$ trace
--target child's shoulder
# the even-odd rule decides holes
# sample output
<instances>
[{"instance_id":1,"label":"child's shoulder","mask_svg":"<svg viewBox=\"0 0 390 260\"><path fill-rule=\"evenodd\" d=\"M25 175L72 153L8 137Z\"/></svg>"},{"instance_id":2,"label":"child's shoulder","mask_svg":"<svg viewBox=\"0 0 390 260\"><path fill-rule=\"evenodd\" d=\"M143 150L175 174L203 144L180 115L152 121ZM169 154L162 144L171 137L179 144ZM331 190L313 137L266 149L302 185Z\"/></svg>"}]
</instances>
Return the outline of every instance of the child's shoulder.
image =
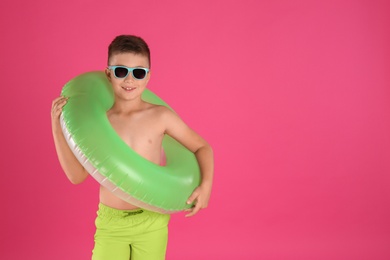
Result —
<instances>
[{"instance_id":1,"label":"child's shoulder","mask_svg":"<svg viewBox=\"0 0 390 260\"><path fill-rule=\"evenodd\" d=\"M146 105L145 110L147 110L151 115L160 117L163 116L168 116L173 113L174 113L172 110L167 107L162 105L158 105L146 102L145 101Z\"/></svg>"},{"instance_id":2,"label":"child's shoulder","mask_svg":"<svg viewBox=\"0 0 390 260\"><path fill-rule=\"evenodd\" d=\"M155 120L161 123L162 122L166 125L175 125L181 122L182 120L177 113L172 110L173 109L166 107L168 106L158 105L149 103L147 104L149 113L146 113L150 120L151 119L155 119Z\"/></svg>"}]
</instances>

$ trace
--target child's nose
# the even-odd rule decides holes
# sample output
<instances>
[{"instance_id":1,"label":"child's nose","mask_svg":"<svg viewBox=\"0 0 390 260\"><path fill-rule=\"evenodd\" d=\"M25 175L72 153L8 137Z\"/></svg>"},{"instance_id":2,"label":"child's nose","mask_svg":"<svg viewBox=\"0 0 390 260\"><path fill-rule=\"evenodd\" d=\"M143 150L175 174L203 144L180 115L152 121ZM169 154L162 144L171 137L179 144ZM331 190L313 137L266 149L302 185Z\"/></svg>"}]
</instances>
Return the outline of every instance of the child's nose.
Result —
<instances>
[{"instance_id":1,"label":"child's nose","mask_svg":"<svg viewBox=\"0 0 390 260\"><path fill-rule=\"evenodd\" d=\"M124 80L126 82L134 82L134 79L131 73L130 72Z\"/></svg>"}]
</instances>

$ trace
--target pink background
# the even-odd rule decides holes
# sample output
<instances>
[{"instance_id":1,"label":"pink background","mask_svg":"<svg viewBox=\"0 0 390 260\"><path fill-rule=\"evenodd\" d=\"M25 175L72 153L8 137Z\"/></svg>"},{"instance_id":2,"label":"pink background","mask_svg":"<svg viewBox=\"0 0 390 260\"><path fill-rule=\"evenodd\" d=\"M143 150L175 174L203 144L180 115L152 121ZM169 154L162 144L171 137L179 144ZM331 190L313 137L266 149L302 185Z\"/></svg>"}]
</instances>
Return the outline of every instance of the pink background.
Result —
<instances>
[{"instance_id":1,"label":"pink background","mask_svg":"<svg viewBox=\"0 0 390 260\"><path fill-rule=\"evenodd\" d=\"M167 259L344 259L390 259L390 14L389 1L279 1L103 1L81 0L55 1L14 1L0 2L2 81L1 109L2 117L0 247L0 259L89 259L93 243L94 221L98 198L98 184L92 179L78 186L70 184L61 170L57 160L51 135L50 110L52 100L59 95L63 84L82 72L104 69L108 44L117 34L134 34L142 36L150 45L152 52L152 78L149 87L171 105L188 124L208 140L214 148L216 161L215 184L209 208L193 218L187 220L182 213L172 216Z\"/></svg>"}]
</instances>

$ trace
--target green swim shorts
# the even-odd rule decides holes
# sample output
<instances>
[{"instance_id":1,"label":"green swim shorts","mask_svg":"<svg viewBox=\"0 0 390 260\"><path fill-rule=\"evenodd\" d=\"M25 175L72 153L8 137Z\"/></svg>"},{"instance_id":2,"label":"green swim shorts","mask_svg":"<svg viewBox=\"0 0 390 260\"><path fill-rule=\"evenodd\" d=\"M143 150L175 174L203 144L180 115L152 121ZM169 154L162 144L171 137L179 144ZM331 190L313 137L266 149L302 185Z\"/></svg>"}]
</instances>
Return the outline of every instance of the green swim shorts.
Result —
<instances>
[{"instance_id":1,"label":"green swim shorts","mask_svg":"<svg viewBox=\"0 0 390 260\"><path fill-rule=\"evenodd\" d=\"M96 232L94 237L95 243L92 259L97 260L161 260L165 259L168 236L168 223L171 215L156 213L142 209L128 210L118 210L104 205L100 203L97 217L95 222L96 228Z\"/></svg>"}]
</instances>

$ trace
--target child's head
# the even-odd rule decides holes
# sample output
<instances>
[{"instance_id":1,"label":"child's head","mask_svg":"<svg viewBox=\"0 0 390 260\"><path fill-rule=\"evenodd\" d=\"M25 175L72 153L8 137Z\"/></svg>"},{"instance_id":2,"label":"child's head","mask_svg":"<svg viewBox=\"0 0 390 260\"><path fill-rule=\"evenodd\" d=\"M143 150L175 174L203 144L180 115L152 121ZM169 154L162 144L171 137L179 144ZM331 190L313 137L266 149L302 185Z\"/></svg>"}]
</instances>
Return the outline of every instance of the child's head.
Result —
<instances>
[{"instance_id":1,"label":"child's head","mask_svg":"<svg viewBox=\"0 0 390 260\"><path fill-rule=\"evenodd\" d=\"M108 51L108 65L110 65L110 60L113 55L123 53L131 53L146 56L149 62L149 69L151 64L150 61L150 51L148 46L146 42L141 38L137 36L129 35L119 35L113 40L109 46Z\"/></svg>"}]
</instances>

